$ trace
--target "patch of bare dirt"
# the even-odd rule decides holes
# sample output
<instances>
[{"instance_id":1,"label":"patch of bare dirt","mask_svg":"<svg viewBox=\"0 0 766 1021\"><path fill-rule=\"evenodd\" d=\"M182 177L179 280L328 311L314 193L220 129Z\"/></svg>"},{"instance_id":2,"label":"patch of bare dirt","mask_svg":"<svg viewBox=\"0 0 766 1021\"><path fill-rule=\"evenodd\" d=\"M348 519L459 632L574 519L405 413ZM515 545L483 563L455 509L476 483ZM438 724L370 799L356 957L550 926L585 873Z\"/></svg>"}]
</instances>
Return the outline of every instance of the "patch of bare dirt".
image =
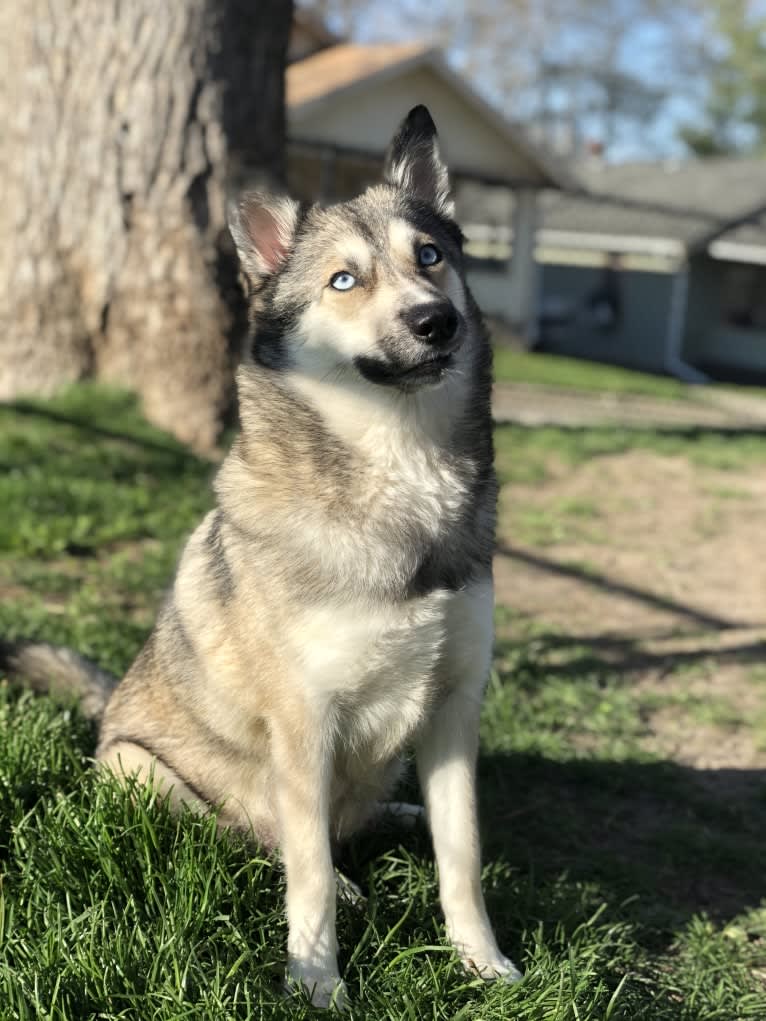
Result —
<instances>
[{"instance_id":1,"label":"patch of bare dirt","mask_svg":"<svg viewBox=\"0 0 766 1021\"><path fill-rule=\"evenodd\" d=\"M728 646L709 659L702 660L698 668L677 674L651 669L640 678L636 688L643 694L656 695L661 702L669 694L678 698L677 702L658 706L649 717L650 733L644 743L649 750L669 759L702 770L741 771L730 775L731 794L741 788L745 774L766 769L766 743L764 739L766 719L766 683L754 676L747 659L727 661L726 654L739 651L737 646ZM761 661L766 655L766 644L761 644L759 651Z\"/></svg>"},{"instance_id":2,"label":"patch of bare dirt","mask_svg":"<svg viewBox=\"0 0 766 1021\"><path fill-rule=\"evenodd\" d=\"M501 497L499 550L495 566L498 601L545 627L594 645L599 655L626 672L648 694L656 694L658 706L648 721L647 748L679 763L706 770L749 770L766 768L766 751L753 721L766 721L766 475L757 469L722 471L646 450L592 460L538 485L505 485ZM560 526L548 530L561 541L531 543L524 525L533 515L544 523L558 516ZM759 669L765 674L761 682L752 679Z\"/></svg>"}]
</instances>

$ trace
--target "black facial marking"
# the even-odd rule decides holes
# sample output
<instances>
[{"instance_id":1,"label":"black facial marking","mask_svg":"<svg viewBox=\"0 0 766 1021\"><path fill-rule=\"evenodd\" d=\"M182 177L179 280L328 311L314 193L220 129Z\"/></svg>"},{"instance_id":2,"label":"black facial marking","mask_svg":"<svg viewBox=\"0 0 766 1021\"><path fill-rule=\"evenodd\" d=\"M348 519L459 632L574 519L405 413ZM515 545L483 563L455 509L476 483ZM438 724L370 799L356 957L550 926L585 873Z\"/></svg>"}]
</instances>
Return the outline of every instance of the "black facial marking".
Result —
<instances>
[{"instance_id":1,"label":"black facial marking","mask_svg":"<svg viewBox=\"0 0 766 1021\"><path fill-rule=\"evenodd\" d=\"M362 355L354 357L354 365L361 375L369 382L381 385L396 385L398 375L401 370L396 368L393 364L377 358Z\"/></svg>"},{"instance_id":2,"label":"black facial marking","mask_svg":"<svg viewBox=\"0 0 766 1021\"><path fill-rule=\"evenodd\" d=\"M421 233L441 241L447 253L459 266L462 260L462 251L464 236L458 224L452 219L442 215L431 206L408 196L403 196L400 200L400 215L414 226Z\"/></svg>"},{"instance_id":3,"label":"black facial marking","mask_svg":"<svg viewBox=\"0 0 766 1021\"><path fill-rule=\"evenodd\" d=\"M413 389L421 385L439 381L452 364L452 354L429 356L416 363L405 363L393 357L387 360L366 356L356 356L353 363L361 376L369 382L379 385L395 387L405 390Z\"/></svg>"},{"instance_id":4,"label":"black facial marking","mask_svg":"<svg viewBox=\"0 0 766 1021\"><path fill-rule=\"evenodd\" d=\"M285 370L291 366L286 342L286 334L294 327L298 312L298 309L276 309L264 300L262 310L256 312L254 328L252 336L252 352L254 360L261 366L278 371Z\"/></svg>"},{"instance_id":5,"label":"black facial marking","mask_svg":"<svg viewBox=\"0 0 766 1021\"><path fill-rule=\"evenodd\" d=\"M380 235L376 235L375 231L371 225L368 218L355 209L352 201L349 205L350 219L354 229L354 232L364 239L372 248L377 248L380 243Z\"/></svg>"}]
</instances>

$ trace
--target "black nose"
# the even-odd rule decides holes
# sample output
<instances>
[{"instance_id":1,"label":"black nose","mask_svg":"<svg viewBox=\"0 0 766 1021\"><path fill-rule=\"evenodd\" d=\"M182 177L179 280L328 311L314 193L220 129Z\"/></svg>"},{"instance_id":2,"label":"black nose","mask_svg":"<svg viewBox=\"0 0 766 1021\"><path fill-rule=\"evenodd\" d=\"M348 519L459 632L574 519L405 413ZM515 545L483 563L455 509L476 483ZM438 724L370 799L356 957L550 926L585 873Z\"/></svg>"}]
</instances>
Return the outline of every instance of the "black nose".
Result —
<instances>
[{"instance_id":1,"label":"black nose","mask_svg":"<svg viewBox=\"0 0 766 1021\"><path fill-rule=\"evenodd\" d=\"M458 316L451 302L447 301L429 303L415 306L403 312L402 317L412 333L425 343L438 347L444 347L452 341L458 328Z\"/></svg>"}]
</instances>

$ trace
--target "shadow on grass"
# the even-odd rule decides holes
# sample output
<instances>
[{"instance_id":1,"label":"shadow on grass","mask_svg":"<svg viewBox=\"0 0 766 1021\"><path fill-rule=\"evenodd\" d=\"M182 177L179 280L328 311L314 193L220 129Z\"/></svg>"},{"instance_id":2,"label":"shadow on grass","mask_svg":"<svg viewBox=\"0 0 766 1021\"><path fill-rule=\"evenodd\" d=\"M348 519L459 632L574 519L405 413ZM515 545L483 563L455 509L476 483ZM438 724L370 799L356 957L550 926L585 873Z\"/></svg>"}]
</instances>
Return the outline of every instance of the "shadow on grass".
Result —
<instances>
[{"instance_id":1,"label":"shadow on grass","mask_svg":"<svg viewBox=\"0 0 766 1021\"><path fill-rule=\"evenodd\" d=\"M762 903L766 870L766 770L695 770L667 762L653 763L573 760L559 763L534 754L482 754L479 764L483 859L501 871L485 885L489 911L504 945L512 950L522 930L537 922L573 930L582 920L582 913L606 902L609 915L635 926L636 938L649 950L668 945L691 918L704 913L720 924ZM361 835L341 852L340 866L364 888L368 866L386 846L401 846L425 861L433 855L424 826L411 831L392 830ZM421 800L412 787L405 792L409 800Z\"/></svg>"},{"instance_id":2,"label":"shadow on grass","mask_svg":"<svg viewBox=\"0 0 766 1021\"><path fill-rule=\"evenodd\" d=\"M511 429L530 435L546 431L559 434L572 440L580 438L592 439L593 449L587 452L592 456L621 452L633 445L662 446L663 441L676 441L692 444L711 440L715 441L754 440L762 442L766 433L766 423L754 422L711 425L657 422L637 423L626 421L620 423L595 421L575 424L550 420L533 424L508 419L493 419L496 429ZM599 395L597 391L588 394L595 402ZM632 395L638 402L642 399L641 395ZM656 443L645 438L656 437Z\"/></svg>"},{"instance_id":3,"label":"shadow on grass","mask_svg":"<svg viewBox=\"0 0 766 1021\"><path fill-rule=\"evenodd\" d=\"M132 445L152 452L166 455L177 465L198 463L201 458L186 449L178 442L169 437L165 440L108 428L87 417L59 412L44 405L22 401L1 403L0 408L17 414L31 417L45 422L73 427L86 433L95 438L113 440Z\"/></svg>"},{"instance_id":4,"label":"shadow on grass","mask_svg":"<svg viewBox=\"0 0 766 1021\"><path fill-rule=\"evenodd\" d=\"M481 757L480 770L485 858L500 857L516 868L533 873L537 880L553 881L565 871L569 879L597 884L618 903L635 896L631 912L633 920L656 930L703 911L718 920L725 920L762 902L766 869L766 770L698 770L667 762L652 763L581 760L557 762L536 755L492 754Z\"/></svg>"},{"instance_id":5,"label":"shadow on grass","mask_svg":"<svg viewBox=\"0 0 766 1021\"><path fill-rule=\"evenodd\" d=\"M656 651L645 649L646 641L685 640L676 630L666 634L642 635L640 640L629 636L611 635L575 636L549 632L535 633L534 640L536 654L541 660L550 662L555 656L555 671L558 676L576 679L586 674L595 673L608 674L611 678L621 675L625 681L631 680L630 674L641 671L653 671L664 677L682 669L714 660L717 665L751 665L766 664L766 640L757 637L724 647L712 646L701 640L696 647ZM496 643L500 653L513 653L527 643L500 639ZM701 638L697 633L688 638Z\"/></svg>"},{"instance_id":6,"label":"shadow on grass","mask_svg":"<svg viewBox=\"0 0 766 1021\"><path fill-rule=\"evenodd\" d=\"M659 610L669 612L704 628L719 630L737 629L753 625L745 622L732 620L708 613L703 610L625 583L591 570L564 563L512 546L505 542L499 542L497 548L497 553L501 556L520 562L539 570L581 582L584 586L589 587L618 596L626 597Z\"/></svg>"},{"instance_id":7,"label":"shadow on grass","mask_svg":"<svg viewBox=\"0 0 766 1021\"><path fill-rule=\"evenodd\" d=\"M57 406L42 405L30 400L0 405L0 460L7 468L0 476L0 505L6 513L0 516L0 552L52 558L66 552L79 557L95 556L116 543L146 539L173 540L194 528L211 503L210 482L216 464L195 456L179 443L143 422L137 414L134 398L121 393L83 387L62 395Z\"/></svg>"}]
</instances>

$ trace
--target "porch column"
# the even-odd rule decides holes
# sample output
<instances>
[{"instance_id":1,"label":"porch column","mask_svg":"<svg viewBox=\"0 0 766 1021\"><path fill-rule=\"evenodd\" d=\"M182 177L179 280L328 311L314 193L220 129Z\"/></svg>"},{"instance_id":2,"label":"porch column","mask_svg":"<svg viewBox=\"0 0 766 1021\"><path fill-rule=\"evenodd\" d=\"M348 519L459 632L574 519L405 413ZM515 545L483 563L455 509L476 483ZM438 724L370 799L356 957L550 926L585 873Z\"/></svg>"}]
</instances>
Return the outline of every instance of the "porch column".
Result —
<instances>
[{"instance_id":1,"label":"porch column","mask_svg":"<svg viewBox=\"0 0 766 1021\"><path fill-rule=\"evenodd\" d=\"M536 340L538 304L538 270L535 258L535 245L538 219L537 190L530 188L523 188L515 191L514 196L512 255L509 270L509 281L506 317L530 344Z\"/></svg>"}]
</instances>

